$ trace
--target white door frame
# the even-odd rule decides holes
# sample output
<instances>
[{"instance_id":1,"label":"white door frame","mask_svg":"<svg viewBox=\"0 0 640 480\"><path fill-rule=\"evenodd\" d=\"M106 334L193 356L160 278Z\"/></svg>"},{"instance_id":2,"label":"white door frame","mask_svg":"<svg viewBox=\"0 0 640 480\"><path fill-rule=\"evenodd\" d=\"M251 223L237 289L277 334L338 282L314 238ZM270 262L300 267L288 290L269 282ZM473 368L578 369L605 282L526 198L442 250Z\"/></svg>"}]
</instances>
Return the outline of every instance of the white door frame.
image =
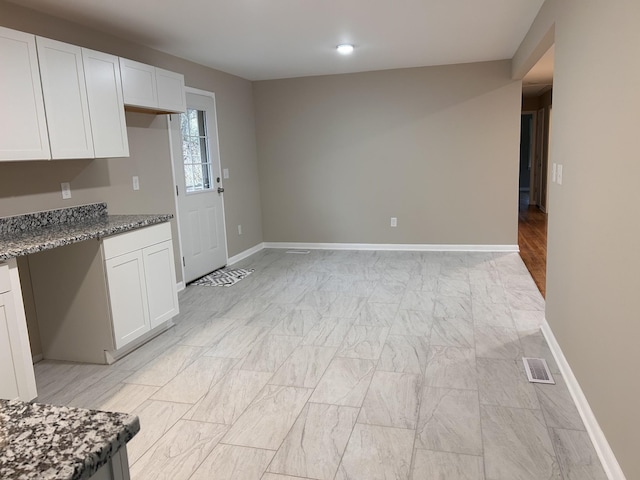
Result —
<instances>
[{"instance_id":1,"label":"white door frame","mask_svg":"<svg viewBox=\"0 0 640 480\"><path fill-rule=\"evenodd\" d=\"M535 176L534 177L535 165L534 166L535 160L536 148L537 146L535 140L537 133L537 110L522 110L521 115L532 114L532 120L530 136L529 163L530 167L529 192L529 204L530 206L533 199L533 195Z\"/></svg>"},{"instance_id":2,"label":"white door frame","mask_svg":"<svg viewBox=\"0 0 640 480\"><path fill-rule=\"evenodd\" d=\"M216 145L219 162L218 163L218 171L213 173L214 177L220 177L221 181L217 186L223 186L222 181L222 159L220 155L220 142L217 117L217 106L215 97L215 93L191 87L185 86L185 93L190 93L205 96L212 98L214 105L215 124L217 140ZM178 195L174 193L174 204L178 236L177 243L179 251L179 260L182 281L180 282L178 290L183 290L186 286L184 282L185 275L184 271L183 256L182 233L180 230L180 224L178 199ZM176 189L176 177L174 151L169 116L167 116L167 130L169 138L170 153L171 159L173 188ZM226 227L226 220L224 195L222 195L222 212L224 240L224 248L226 261L225 265L228 261L228 245Z\"/></svg>"}]
</instances>

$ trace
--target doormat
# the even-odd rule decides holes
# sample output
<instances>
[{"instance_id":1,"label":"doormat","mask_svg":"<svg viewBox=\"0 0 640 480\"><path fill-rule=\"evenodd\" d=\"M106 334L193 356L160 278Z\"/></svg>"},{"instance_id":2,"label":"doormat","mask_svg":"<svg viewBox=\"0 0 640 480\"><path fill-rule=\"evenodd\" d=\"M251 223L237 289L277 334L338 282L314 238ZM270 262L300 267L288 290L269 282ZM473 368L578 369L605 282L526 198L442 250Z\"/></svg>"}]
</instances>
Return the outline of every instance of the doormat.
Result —
<instances>
[{"instance_id":1,"label":"doormat","mask_svg":"<svg viewBox=\"0 0 640 480\"><path fill-rule=\"evenodd\" d=\"M204 276L190 283L189 285L214 287L217 286L230 287L254 272L254 269L230 269L223 267Z\"/></svg>"}]
</instances>

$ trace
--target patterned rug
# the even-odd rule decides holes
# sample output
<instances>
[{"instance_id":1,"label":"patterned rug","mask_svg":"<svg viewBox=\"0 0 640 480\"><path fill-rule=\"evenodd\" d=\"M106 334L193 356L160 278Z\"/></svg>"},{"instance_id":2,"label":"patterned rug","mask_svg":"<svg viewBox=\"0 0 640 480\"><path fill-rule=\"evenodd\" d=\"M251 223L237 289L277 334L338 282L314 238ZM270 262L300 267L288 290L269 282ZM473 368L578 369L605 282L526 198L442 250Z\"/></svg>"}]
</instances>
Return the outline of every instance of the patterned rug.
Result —
<instances>
[{"instance_id":1,"label":"patterned rug","mask_svg":"<svg viewBox=\"0 0 640 480\"><path fill-rule=\"evenodd\" d=\"M211 287L218 286L230 287L254 272L254 269L231 269L224 267L199 278L188 285L207 286Z\"/></svg>"}]
</instances>

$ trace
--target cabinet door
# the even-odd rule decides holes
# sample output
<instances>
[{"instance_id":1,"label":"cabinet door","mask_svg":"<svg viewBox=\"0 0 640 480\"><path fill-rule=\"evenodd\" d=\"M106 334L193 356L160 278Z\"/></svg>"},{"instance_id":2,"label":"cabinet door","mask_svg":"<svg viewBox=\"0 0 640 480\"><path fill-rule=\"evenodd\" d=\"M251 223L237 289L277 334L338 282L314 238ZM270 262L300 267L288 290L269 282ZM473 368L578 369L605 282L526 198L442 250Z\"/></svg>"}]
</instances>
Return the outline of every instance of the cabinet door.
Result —
<instances>
[{"instance_id":1,"label":"cabinet door","mask_svg":"<svg viewBox=\"0 0 640 480\"><path fill-rule=\"evenodd\" d=\"M82 48L82 54L94 148L95 158L128 157L129 151L120 68L118 57L104 53Z\"/></svg>"},{"instance_id":2,"label":"cabinet door","mask_svg":"<svg viewBox=\"0 0 640 480\"><path fill-rule=\"evenodd\" d=\"M159 244L144 248L143 253L151 329L154 328L178 314L178 303L172 241L166 241Z\"/></svg>"},{"instance_id":3,"label":"cabinet door","mask_svg":"<svg viewBox=\"0 0 640 480\"><path fill-rule=\"evenodd\" d=\"M184 83L184 75L159 68L156 68L156 75L158 98L158 108L163 111L172 112L186 112L186 103Z\"/></svg>"},{"instance_id":4,"label":"cabinet door","mask_svg":"<svg viewBox=\"0 0 640 480\"><path fill-rule=\"evenodd\" d=\"M114 332L116 350L123 347L143 334L150 330L149 317L143 259L141 251L136 251L106 260L106 271L109 293Z\"/></svg>"},{"instance_id":5,"label":"cabinet door","mask_svg":"<svg viewBox=\"0 0 640 480\"><path fill-rule=\"evenodd\" d=\"M120 62L124 99L124 104L139 107L157 109L158 102L155 67L123 58L120 58Z\"/></svg>"},{"instance_id":6,"label":"cabinet door","mask_svg":"<svg viewBox=\"0 0 640 480\"><path fill-rule=\"evenodd\" d=\"M37 56L35 37L36 36L0 27L0 63L2 70L0 77L0 111L3 115L2 128L0 128L0 160L42 160L51 158Z\"/></svg>"},{"instance_id":7,"label":"cabinet door","mask_svg":"<svg viewBox=\"0 0 640 480\"><path fill-rule=\"evenodd\" d=\"M18 382L16 376L16 367L11 346L11 340L9 324L10 318L10 309L8 304L11 299L9 293L0 294L0 399L8 399L10 400L19 398L19 391Z\"/></svg>"},{"instance_id":8,"label":"cabinet door","mask_svg":"<svg viewBox=\"0 0 640 480\"><path fill-rule=\"evenodd\" d=\"M76 46L40 37L36 37L40 70L52 156L53 159L93 158L94 154L86 87L84 75L81 48Z\"/></svg>"}]
</instances>

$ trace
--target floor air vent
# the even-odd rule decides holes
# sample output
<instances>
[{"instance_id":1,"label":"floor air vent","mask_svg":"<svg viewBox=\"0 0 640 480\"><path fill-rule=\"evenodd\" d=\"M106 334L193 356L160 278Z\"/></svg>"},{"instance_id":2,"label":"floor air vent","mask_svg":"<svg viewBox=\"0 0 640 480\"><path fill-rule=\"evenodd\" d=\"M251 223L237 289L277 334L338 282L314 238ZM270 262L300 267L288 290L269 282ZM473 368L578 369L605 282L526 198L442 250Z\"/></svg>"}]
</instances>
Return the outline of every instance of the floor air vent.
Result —
<instances>
[{"instance_id":1,"label":"floor air vent","mask_svg":"<svg viewBox=\"0 0 640 480\"><path fill-rule=\"evenodd\" d=\"M310 253L310 250L306 250L294 249L292 250L287 250L286 253L291 254L305 254L305 255Z\"/></svg>"},{"instance_id":2,"label":"floor air vent","mask_svg":"<svg viewBox=\"0 0 640 480\"><path fill-rule=\"evenodd\" d=\"M529 382L535 383L556 384L545 360L541 358L533 358L523 357L523 361L525 366L525 369Z\"/></svg>"}]
</instances>

